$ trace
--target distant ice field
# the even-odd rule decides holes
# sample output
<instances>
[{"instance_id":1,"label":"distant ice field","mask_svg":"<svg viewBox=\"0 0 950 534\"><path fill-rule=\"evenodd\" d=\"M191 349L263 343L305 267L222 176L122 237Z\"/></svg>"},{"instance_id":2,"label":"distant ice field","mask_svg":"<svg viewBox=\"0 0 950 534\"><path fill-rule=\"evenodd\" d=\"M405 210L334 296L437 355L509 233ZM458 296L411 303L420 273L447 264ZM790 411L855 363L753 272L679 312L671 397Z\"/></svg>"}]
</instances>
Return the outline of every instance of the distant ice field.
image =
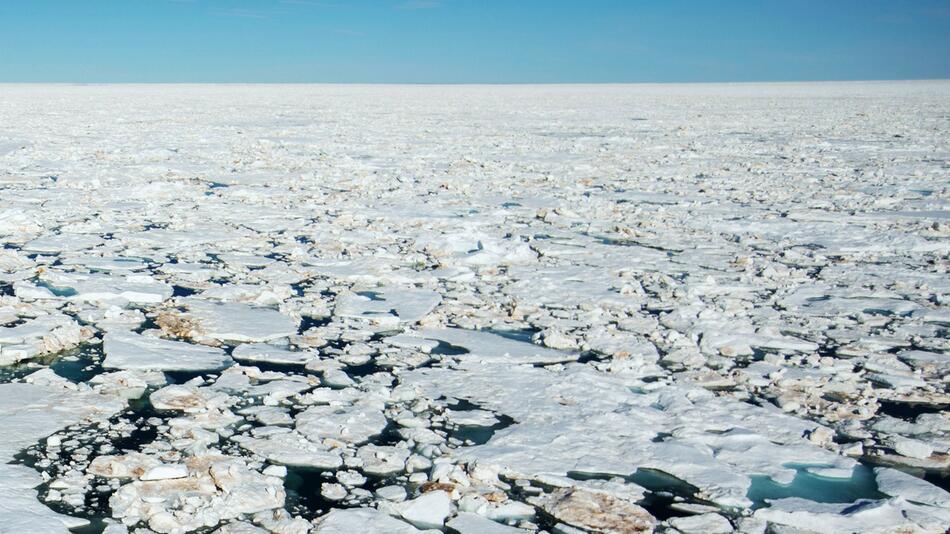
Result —
<instances>
[{"instance_id":1,"label":"distant ice field","mask_svg":"<svg viewBox=\"0 0 950 534\"><path fill-rule=\"evenodd\" d=\"M824 83L477 86L317 85L0 85L0 532L436 533L733 532L944 532L950 523L950 221L950 81Z\"/></svg>"}]
</instances>

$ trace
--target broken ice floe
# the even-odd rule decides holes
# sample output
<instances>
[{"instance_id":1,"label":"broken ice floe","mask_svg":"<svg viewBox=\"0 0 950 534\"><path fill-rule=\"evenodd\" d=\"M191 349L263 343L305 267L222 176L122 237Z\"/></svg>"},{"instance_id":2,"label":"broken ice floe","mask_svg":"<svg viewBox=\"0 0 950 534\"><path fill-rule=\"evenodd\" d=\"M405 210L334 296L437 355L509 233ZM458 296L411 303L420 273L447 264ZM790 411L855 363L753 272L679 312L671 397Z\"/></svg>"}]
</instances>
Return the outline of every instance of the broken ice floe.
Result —
<instances>
[{"instance_id":1,"label":"broken ice floe","mask_svg":"<svg viewBox=\"0 0 950 534\"><path fill-rule=\"evenodd\" d=\"M949 312L946 140L940 110L949 93L945 82L835 85L473 88L215 88L5 87L0 122L19 126L0 142L0 374L4 433L7 465L0 488L1 527L99 531L332 532L622 532L944 531L949 456L946 382ZM88 103L105 98L111 118L90 138ZM49 114L23 113L40 104Z\"/></svg>"}]
</instances>

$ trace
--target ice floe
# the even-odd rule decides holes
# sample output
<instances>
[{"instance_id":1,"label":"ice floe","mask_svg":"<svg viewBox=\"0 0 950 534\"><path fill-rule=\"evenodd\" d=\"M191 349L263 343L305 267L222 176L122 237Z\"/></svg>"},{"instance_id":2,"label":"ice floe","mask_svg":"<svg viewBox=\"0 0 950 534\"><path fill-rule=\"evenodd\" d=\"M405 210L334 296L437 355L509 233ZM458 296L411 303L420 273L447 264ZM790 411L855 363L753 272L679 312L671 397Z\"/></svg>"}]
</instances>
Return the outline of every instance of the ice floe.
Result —
<instances>
[{"instance_id":1,"label":"ice floe","mask_svg":"<svg viewBox=\"0 0 950 534\"><path fill-rule=\"evenodd\" d=\"M225 368L233 364L233 360L220 349L182 342L151 337L129 332L117 332L108 332L104 337L104 351L106 356L102 366L109 369L169 371L213 371Z\"/></svg>"},{"instance_id":2,"label":"ice floe","mask_svg":"<svg viewBox=\"0 0 950 534\"><path fill-rule=\"evenodd\" d=\"M943 532L949 522L950 398L946 391L950 292L946 113L950 84L935 82L825 84L487 87L3 86L0 123L17 126L0 140L0 500L0 531L281 533L332 532L558 533L605 532ZM91 111L107 100L109 121L96 120Z\"/></svg>"}]
</instances>

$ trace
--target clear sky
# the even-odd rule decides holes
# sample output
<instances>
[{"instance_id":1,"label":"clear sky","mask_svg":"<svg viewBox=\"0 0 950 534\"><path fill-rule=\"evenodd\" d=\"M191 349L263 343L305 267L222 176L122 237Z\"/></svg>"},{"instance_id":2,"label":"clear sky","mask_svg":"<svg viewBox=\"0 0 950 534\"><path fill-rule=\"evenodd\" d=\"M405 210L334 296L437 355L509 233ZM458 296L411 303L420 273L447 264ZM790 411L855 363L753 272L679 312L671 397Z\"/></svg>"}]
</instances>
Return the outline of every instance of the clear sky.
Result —
<instances>
[{"instance_id":1,"label":"clear sky","mask_svg":"<svg viewBox=\"0 0 950 534\"><path fill-rule=\"evenodd\" d=\"M0 0L0 82L331 82L448 83L759 81L950 78L950 0L258 0Z\"/></svg>"}]
</instances>

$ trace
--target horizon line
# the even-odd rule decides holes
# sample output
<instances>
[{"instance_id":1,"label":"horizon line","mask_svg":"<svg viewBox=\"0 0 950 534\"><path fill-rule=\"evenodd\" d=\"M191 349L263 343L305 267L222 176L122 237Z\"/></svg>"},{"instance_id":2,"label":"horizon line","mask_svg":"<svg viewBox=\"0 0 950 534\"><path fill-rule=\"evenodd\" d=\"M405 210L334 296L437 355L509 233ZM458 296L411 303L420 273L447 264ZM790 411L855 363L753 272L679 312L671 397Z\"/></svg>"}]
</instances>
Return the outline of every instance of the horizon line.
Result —
<instances>
[{"instance_id":1,"label":"horizon line","mask_svg":"<svg viewBox=\"0 0 950 534\"><path fill-rule=\"evenodd\" d=\"M128 85L229 85L233 86L250 85L281 85L312 86L316 85L337 86L604 86L649 85L732 85L834 83L884 83L907 82L950 82L950 77L935 77L933 78L892 78L769 80L711 81L621 81L599 82L355 82L325 81L303 82L271 81L0 81L0 85L54 85L77 86Z\"/></svg>"}]
</instances>

